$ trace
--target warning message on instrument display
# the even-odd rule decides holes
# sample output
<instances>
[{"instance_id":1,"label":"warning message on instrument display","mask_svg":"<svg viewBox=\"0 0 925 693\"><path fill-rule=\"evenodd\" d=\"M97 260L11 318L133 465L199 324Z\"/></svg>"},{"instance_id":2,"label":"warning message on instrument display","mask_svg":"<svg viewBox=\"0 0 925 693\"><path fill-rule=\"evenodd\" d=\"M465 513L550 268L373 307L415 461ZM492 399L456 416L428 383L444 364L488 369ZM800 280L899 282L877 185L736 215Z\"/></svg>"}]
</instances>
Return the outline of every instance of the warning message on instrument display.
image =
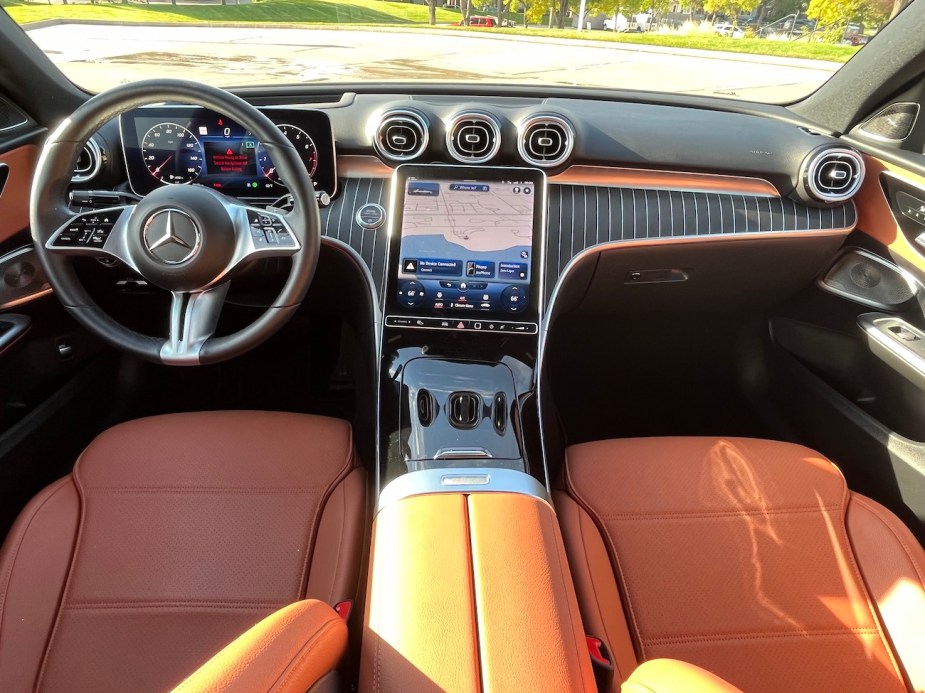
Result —
<instances>
[{"instance_id":1,"label":"warning message on instrument display","mask_svg":"<svg viewBox=\"0 0 925 693\"><path fill-rule=\"evenodd\" d=\"M207 158L209 174L218 174L252 176L256 174L256 167L254 150L229 146L226 142L204 142Z\"/></svg>"}]
</instances>

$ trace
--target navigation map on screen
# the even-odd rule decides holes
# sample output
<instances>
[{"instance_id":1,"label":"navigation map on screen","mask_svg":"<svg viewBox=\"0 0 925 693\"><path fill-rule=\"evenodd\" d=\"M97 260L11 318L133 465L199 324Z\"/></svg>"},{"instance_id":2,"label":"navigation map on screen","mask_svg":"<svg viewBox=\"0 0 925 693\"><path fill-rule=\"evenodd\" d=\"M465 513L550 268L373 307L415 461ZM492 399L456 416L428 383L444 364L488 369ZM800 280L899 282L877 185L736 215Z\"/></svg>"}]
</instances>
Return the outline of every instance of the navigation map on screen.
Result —
<instances>
[{"instance_id":1,"label":"navigation map on screen","mask_svg":"<svg viewBox=\"0 0 925 693\"><path fill-rule=\"evenodd\" d=\"M398 273L398 302L406 308L422 307L429 310L478 313L484 312L521 313L530 303L529 293L534 215L534 184L530 182L408 179L405 185Z\"/></svg>"}]
</instances>

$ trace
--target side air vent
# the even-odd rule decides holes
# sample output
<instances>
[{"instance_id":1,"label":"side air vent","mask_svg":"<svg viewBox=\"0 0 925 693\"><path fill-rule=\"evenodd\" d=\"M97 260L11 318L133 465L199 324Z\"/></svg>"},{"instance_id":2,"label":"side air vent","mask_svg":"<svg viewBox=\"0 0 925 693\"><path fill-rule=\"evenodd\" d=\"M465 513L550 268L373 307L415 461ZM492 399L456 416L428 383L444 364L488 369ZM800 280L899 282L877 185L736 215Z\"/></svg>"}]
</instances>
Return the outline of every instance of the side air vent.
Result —
<instances>
[{"instance_id":1,"label":"side air vent","mask_svg":"<svg viewBox=\"0 0 925 693\"><path fill-rule=\"evenodd\" d=\"M500 149L501 143L501 133L499 124L491 115L479 112L468 112L456 115L448 125L446 133L446 144L450 155L459 162L470 164L484 163L494 158Z\"/></svg>"},{"instance_id":2,"label":"side air vent","mask_svg":"<svg viewBox=\"0 0 925 693\"><path fill-rule=\"evenodd\" d=\"M403 162L415 159L425 151L429 142L429 122L424 115L416 111L403 109L387 111L382 117L376 129L373 139L374 146L379 155L386 159L397 162Z\"/></svg>"},{"instance_id":3,"label":"side air vent","mask_svg":"<svg viewBox=\"0 0 925 693\"><path fill-rule=\"evenodd\" d=\"M891 104L880 111L861 125L860 130L862 134L874 139L885 141L898 142L903 141L911 133L920 109L919 104L911 102Z\"/></svg>"},{"instance_id":4,"label":"side air vent","mask_svg":"<svg viewBox=\"0 0 925 693\"><path fill-rule=\"evenodd\" d=\"M527 119L519 126L518 151L522 159L529 164L546 168L558 166L568 159L573 149L575 136L573 127L568 121L561 117L553 115L538 115Z\"/></svg>"},{"instance_id":5,"label":"side air vent","mask_svg":"<svg viewBox=\"0 0 925 693\"><path fill-rule=\"evenodd\" d=\"M811 202L829 204L842 203L850 199L859 189L863 181L865 168L863 160L857 152L851 149L834 147L824 147L811 152L805 159L802 167L800 195Z\"/></svg>"},{"instance_id":6,"label":"side air vent","mask_svg":"<svg viewBox=\"0 0 925 693\"><path fill-rule=\"evenodd\" d=\"M92 180L100 171L102 164L103 156L100 148L96 141L91 138L84 145L79 155L74 169L74 173L71 179L73 183L82 183Z\"/></svg>"}]
</instances>

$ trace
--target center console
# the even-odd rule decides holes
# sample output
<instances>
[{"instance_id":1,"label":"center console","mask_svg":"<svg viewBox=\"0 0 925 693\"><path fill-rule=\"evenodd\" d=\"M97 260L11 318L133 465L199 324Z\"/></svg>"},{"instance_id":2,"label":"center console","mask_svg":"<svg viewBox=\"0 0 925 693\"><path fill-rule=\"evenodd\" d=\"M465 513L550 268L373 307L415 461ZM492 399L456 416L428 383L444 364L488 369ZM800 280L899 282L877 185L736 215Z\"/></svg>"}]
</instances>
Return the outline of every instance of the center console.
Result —
<instances>
[{"instance_id":1,"label":"center console","mask_svg":"<svg viewBox=\"0 0 925 693\"><path fill-rule=\"evenodd\" d=\"M380 374L380 490L390 481L408 472L446 468L501 468L535 475L545 484L535 400L536 370L542 309L546 195L546 176L538 169L424 165L403 165L395 171L392 188L388 260Z\"/></svg>"}]
</instances>

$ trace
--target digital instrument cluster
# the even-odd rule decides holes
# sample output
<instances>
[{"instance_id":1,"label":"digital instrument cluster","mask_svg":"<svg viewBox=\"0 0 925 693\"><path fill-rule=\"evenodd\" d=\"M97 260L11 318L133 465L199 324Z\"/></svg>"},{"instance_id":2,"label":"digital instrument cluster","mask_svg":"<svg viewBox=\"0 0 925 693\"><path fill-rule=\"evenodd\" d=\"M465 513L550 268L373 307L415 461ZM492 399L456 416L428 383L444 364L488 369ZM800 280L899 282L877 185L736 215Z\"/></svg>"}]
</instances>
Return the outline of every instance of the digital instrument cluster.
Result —
<instances>
[{"instance_id":1,"label":"digital instrument cluster","mask_svg":"<svg viewBox=\"0 0 925 693\"><path fill-rule=\"evenodd\" d=\"M207 109L189 106L156 106L140 108L123 115L120 120L129 184L136 194L144 195L163 185L199 184L242 198L275 200L287 194L286 187L266 149L252 133L231 119ZM316 191L333 196L336 191L336 164L333 137L329 118L324 112L290 109L266 109L266 113L296 149L313 181Z\"/></svg>"}]
</instances>

